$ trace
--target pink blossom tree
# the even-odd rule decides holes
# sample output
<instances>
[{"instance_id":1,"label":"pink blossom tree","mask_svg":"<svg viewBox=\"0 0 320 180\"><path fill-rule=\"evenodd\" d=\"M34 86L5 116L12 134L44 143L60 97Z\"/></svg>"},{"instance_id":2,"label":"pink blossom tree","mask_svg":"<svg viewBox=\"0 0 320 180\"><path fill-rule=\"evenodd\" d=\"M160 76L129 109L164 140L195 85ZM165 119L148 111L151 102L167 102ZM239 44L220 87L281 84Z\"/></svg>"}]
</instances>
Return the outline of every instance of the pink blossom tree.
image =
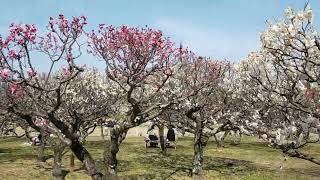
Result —
<instances>
[{"instance_id":1,"label":"pink blossom tree","mask_svg":"<svg viewBox=\"0 0 320 180\"><path fill-rule=\"evenodd\" d=\"M116 156L119 150L119 146L124 139L128 130L131 128L153 119L158 116L170 106L179 100L179 98L169 97L165 99L157 97L163 92L165 86L172 75L173 71L173 65L187 53L183 48L175 48L173 42L169 39L164 37L161 31L157 31L149 28L138 28L123 26L118 27L108 26L101 24L97 31L92 31L89 35L89 52L106 61L106 74L111 81L113 81L116 87L121 90L120 94L123 94L123 102L122 106L119 110L119 114L125 115L125 117L117 122L111 132L111 143L109 152L106 152L105 160L111 174L116 174L117 161Z\"/></svg>"},{"instance_id":2,"label":"pink blossom tree","mask_svg":"<svg viewBox=\"0 0 320 180\"><path fill-rule=\"evenodd\" d=\"M64 15L60 15L57 19L50 18L49 22L43 35L40 35L35 25L21 24L11 24L9 34L6 38L0 38L0 74L1 80L7 84L7 91L9 92L11 100L9 105L6 105L8 112L13 113L23 119L31 126L37 126L35 119L43 119L49 123L58 134L61 141L67 144L80 161L84 162L89 175L94 179L101 179L101 174L97 172L94 161L89 153L80 142L78 137L74 132L70 131L69 126L58 116L58 112L61 110L61 106L64 102L64 97L69 85L70 81L76 77L84 70L83 67L78 65L76 59L82 55L81 48L82 44L81 39L86 23L86 17L74 17L69 21ZM49 64L49 69L45 74L40 73L41 69L36 65L39 60L44 61ZM55 71L62 65L60 72Z\"/></svg>"}]
</instances>

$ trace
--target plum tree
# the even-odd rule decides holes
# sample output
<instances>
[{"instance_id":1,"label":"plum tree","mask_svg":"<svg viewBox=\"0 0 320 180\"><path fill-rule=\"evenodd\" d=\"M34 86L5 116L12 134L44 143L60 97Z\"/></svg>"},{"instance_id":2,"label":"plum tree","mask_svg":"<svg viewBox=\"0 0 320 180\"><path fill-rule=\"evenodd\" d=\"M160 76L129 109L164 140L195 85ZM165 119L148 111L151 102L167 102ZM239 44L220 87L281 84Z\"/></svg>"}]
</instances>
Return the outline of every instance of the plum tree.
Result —
<instances>
[{"instance_id":1,"label":"plum tree","mask_svg":"<svg viewBox=\"0 0 320 180\"><path fill-rule=\"evenodd\" d=\"M133 127L137 126L158 116L166 109L179 100L176 98L168 98L164 101L163 99L157 98L173 73L172 67L176 62L186 51L181 48L175 48L173 42L163 36L162 32L148 28L138 28L123 26L118 27L108 26L101 24L98 30L89 34L89 52L106 61L106 74L116 87L121 90L121 94L123 94L123 102L118 114L122 114L126 116L117 122L111 131L111 146L109 151L105 156L105 160L111 174L116 174L117 160L116 155L119 150L119 146L124 139L128 130Z\"/></svg>"}]
</instances>

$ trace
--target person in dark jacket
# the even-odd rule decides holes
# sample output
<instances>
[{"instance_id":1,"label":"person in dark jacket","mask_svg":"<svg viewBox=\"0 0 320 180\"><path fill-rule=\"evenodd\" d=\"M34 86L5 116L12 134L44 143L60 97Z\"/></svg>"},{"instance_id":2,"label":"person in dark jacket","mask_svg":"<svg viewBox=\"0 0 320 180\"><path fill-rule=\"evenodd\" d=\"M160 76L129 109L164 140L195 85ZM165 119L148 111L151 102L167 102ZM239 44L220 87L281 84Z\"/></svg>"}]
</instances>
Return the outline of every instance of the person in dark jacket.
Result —
<instances>
[{"instance_id":1,"label":"person in dark jacket","mask_svg":"<svg viewBox=\"0 0 320 180\"><path fill-rule=\"evenodd\" d=\"M174 146L175 150L176 149L175 134L175 132L172 126L170 126L167 133L166 141L166 145L167 147Z\"/></svg>"}]
</instances>

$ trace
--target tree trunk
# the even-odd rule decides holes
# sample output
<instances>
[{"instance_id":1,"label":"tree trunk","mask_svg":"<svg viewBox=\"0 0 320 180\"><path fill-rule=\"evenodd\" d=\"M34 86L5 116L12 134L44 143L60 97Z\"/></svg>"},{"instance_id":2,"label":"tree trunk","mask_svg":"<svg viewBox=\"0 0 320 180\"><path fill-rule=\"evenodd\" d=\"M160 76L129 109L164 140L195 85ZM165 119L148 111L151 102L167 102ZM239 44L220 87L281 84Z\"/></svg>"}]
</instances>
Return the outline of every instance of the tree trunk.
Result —
<instances>
[{"instance_id":1,"label":"tree trunk","mask_svg":"<svg viewBox=\"0 0 320 180\"><path fill-rule=\"evenodd\" d=\"M231 131L230 133L232 137L231 145L239 145L241 141L241 132L236 130L237 131Z\"/></svg>"},{"instance_id":2,"label":"tree trunk","mask_svg":"<svg viewBox=\"0 0 320 180\"><path fill-rule=\"evenodd\" d=\"M70 158L70 162L69 166L70 172L73 172L75 168L75 158L73 153L71 153Z\"/></svg>"},{"instance_id":3,"label":"tree trunk","mask_svg":"<svg viewBox=\"0 0 320 180\"><path fill-rule=\"evenodd\" d=\"M68 126L54 117L54 113L49 113L51 114L48 114L50 122L54 124L61 132L67 138L72 141L71 142L70 148L77 158L82 162L83 162L86 168L87 173L90 175L93 180L101 180L103 176L103 174L97 171L95 163L93 159L90 154L79 141L77 137L76 139L73 134L70 133L69 128ZM25 120L30 126L39 132L41 131L41 129L33 123L31 115L27 115L15 112L18 116ZM10 110L14 112L12 109Z\"/></svg>"},{"instance_id":4,"label":"tree trunk","mask_svg":"<svg viewBox=\"0 0 320 180\"><path fill-rule=\"evenodd\" d=\"M101 124L100 128L102 141L103 140L105 140L104 133L104 129L102 128L104 128Z\"/></svg>"},{"instance_id":5,"label":"tree trunk","mask_svg":"<svg viewBox=\"0 0 320 180\"><path fill-rule=\"evenodd\" d=\"M194 151L193 164L193 168L192 173L195 178L200 178L201 174L202 174L203 158L203 152L204 148L206 145L208 138L203 135L203 132L204 126L202 121L196 123L196 130L194 140Z\"/></svg>"},{"instance_id":6,"label":"tree trunk","mask_svg":"<svg viewBox=\"0 0 320 180\"><path fill-rule=\"evenodd\" d=\"M225 139L230 132L229 129L227 132L226 130L221 139L222 147L226 146L225 145Z\"/></svg>"},{"instance_id":7,"label":"tree trunk","mask_svg":"<svg viewBox=\"0 0 320 180\"><path fill-rule=\"evenodd\" d=\"M218 138L217 137L215 133L213 136L216 142L218 148L219 147L220 147Z\"/></svg>"},{"instance_id":8,"label":"tree trunk","mask_svg":"<svg viewBox=\"0 0 320 180\"><path fill-rule=\"evenodd\" d=\"M218 149L220 147L225 147L225 141L224 141L229 132L230 131L225 131L223 135L222 135L220 139L219 139L215 133L214 137L217 144Z\"/></svg>"},{"instance_id":9,"label":"tree trunk","mask_svg":"<svg viewBox=\"0 0 320 180\"><path fill-rule=\"evenodd\" d=\"M118 163L117 158L117 154L119 151L119 147L123 140L124 140L127 133L127 130L124 130L120 131L119 129L113 128L110 133L110 140L109 149L106 149L104 159L105 164L106 162L107 169L107 173L110 175L111 179L117 179L117 167Z\"/></svg>"},{"instance_id":10,"label":"tree trunk","mask_svg":"<svg viewBox=\"0 0 320 180\"><path fill-rule=\"evenodd\" d=\"M119 152L118 136L114 136L112 133L110 140L110 148L108 158L108 170L109 174L113 176L117 176L116 167L117 169L117 157L116 157L118 152Z\"/></svg>"},{"instance_id":11,"label":"tree trunk","mask_svg":"<svg viewBox=\"0 0 320 180\"><path fill-rule=\"evenodd\" d=\"M26 137L31 141L32 139L28 130L28 128L23 128L25 132Z\"/></svg>"},{"instance_id":12,"label":"tree trunk","mask_svg":"<svg viewBox=\"0 0 320 180\"><path fill-rule=\"evenodd\" d=\"M200 175L202 171L203 155L203 148L200 138L201 140L201 135L202 134L198 133L196 135L195 133L194 146L194 151L193 164L193 168L192 172L194 176L198 176Z\"/></svg>"},{"instance_id":13,"label":"tree trunk","mask_svg":"<svg viewBox=\"0 0 320 180\"><path fill-rule=\"evenodd\" d=\"M42 163L46 162L46 159L44 151L45 150L45 146L43 143L41 144L36 148L38 149L37 152L37 158L38 162Z\"/></svg>"},{"instance_id":14,"label":"tree trunk","mask_svg":"<svg viewBox=\"0 0 320 180\"><path fill-rule=\"evenodd\" d=\"M57 147L54 147L54 154L53 171L53 179L56 180L62 180L64 179L64 175L62 169L61 170L61 165L63 153L63 151L65 147L64 147L57 145Z\"/></svg>"},{"instance_id":15,"label":"tree trunk","mask_svg":"<svg viewBox=\"0 0 320 180\"><path fill-rule=\"evenodd\" d=\"M90 175L93 180L101 180L103 176L103 174L99 172L98 171L96 167L95 162L89 153L81 143L76 139L75 138L72 142L72 145L71 143L70 148L75 155L80 161L84 163L87 173Z\"/></svg>"},{"instance_id":16,"label":"tree trunk","mask_svg":"<svg viewBox=\"0 0 320 180\"><path fill-rule=\"evenodd\" d=\"M162 124L158 126L159 130L160 145L162 154L165 155L166 155L166 148L167 150L166 145L166 144L165 140L166 141L164 137L164 125Z\"/></svg>"}]
</instances>

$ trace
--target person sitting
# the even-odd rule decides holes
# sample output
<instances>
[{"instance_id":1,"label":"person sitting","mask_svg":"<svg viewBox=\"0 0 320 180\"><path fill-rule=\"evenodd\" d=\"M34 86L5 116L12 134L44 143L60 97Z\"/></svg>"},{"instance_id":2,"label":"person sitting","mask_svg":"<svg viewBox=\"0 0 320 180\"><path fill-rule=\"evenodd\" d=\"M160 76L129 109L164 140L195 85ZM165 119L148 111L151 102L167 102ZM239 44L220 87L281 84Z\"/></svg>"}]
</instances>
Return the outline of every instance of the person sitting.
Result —
<instances>
[{"instance_id":1,"label":"person sitting","mask_svg":"<svg viewBox=\"0 0 320 180\"><path fill-rule=\"evenodd\" d=\"M149 143L149 147L157 147L158 143L159 143L159 139L155 133L153 131L149 131L148 135L145 139L145 146L147 149Z\"/></svg>"},{"instance_id":2,"label":"person sitting","mask_svg":"<svg viewBox=\"0 0 320 180\"><path fill-rule=\"evenodd\" d=\"M150 143L149 141L150 147L156 147L158 144L159 138L155 135L149 135L149 139Z\"/></svg>"},{"instance_id":3,"label":"person sitting","mask_svg":"<svg viewBox=\"0 0 320 180\"><path fill-rule=\"evenodd\" d=\"M176 149L175 134L174 129L171 127L169 127L166 138L166 145L167 147L171 147L172 146Z\"/></svg>"},{"instance_id":4,"label":"person sitting","mask_svg":"<svg viewBox=\"0 0 320 180\"><path fill-rule=\"evenodd\" d=\"M40 146L42 143L42 136L40 133L39 135L33 138L32 139L32 144L35 146Z\"/></svg>"}]
</instances>

